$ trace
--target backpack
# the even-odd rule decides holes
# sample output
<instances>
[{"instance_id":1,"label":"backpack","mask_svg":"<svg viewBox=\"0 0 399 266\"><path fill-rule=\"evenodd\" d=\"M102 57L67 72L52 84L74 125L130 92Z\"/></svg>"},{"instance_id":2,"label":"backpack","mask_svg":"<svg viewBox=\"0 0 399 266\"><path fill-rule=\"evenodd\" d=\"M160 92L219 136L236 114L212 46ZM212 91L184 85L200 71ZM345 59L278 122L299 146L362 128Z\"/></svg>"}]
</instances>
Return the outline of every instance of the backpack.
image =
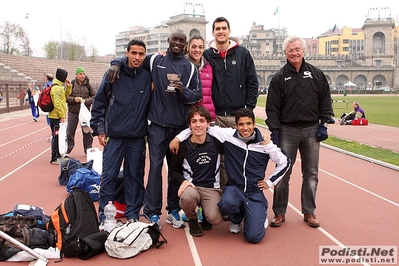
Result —
<instances>
[{"instance_id":1,"label":"backpack","mask_svg":"<svg viewBox=\"0 0 399 266\"><path fill-rule=\"evenodd\" d=\"M77 189L80 190L88 192L90 196L92 201L98 201L99 199L100 179L100 174L97 173L94 169L78 168L74 173L74 174L70 176L66 189L67 192L70 193Z\"/></svg>"},{"instance_id":2,"label":"backpack","mask_svg":"<svg viewBox=\"0 0 399 266\"><path fill-rule=\"evenodd\" d=\"M38 105L43 112L50 112L54 109L54 105L51 98L50 91L51 93L51 88L55 85L54 83L43 89L43 90L39 95L38 101Z\"/></svg>"},{"instance_id":3,"label":"backpack","mask_svg":"<svg viewBox=\"0 0 399 266\"><path fill-rule=\"evenodd\" d=\"M91 160L85 163L83 163L78 160L73 158L69 158L68 160L61 160L60 163L60 174L58 178L58 182L60 186L66 186L68 183L70 176L73 175L76 170L77 169L81 168L92 169L93 165L94 162Z\"/></svg>"},{"instance_id":4,"label":"backpack","mask_svg":"<svg viewBox=\"0 0 399 266\"><path fill-rule=\"evenodd\" d=\"M114 228L105 242L105 249L110 257L122 259L130 258L135 256L141 252L146 250L154 245L158 248L167 242L164 237L158 229L156 225L147 223L139 222L128 222L122 226ZM160 235L163 240L159 240Z\"/></svg>"},{"instance_id":5,"label":"backpack","mask_svg":"<svg viewBox=\"0 0 399 266\"><path fill-rule=\"evenodd\" d=\"M72 191L53 212L50 216L50 221L47 223L46 228L49 233L54 233L55 237L55 246L60 250L60 257L62 260L62 256L69 257L78 256L85 253L84 246L80 239L99 232L99 222L94 205L88 193L84 191Z\"/></svg>"}]
</instances>

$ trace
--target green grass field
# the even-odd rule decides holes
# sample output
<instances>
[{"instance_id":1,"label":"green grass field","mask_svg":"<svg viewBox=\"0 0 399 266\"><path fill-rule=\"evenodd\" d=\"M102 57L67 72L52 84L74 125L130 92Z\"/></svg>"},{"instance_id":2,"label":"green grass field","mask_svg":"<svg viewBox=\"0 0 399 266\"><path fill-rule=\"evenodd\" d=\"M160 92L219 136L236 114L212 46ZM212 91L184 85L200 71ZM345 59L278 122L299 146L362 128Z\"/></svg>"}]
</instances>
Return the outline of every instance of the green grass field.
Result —
<instances>
[{"instance_id":1,"label":"green grass field","mask_svg":"<svg viewBox=\"0 0 399 266\"><path fill-rule=\"evenodd\" d=\"M399 127L399 95L385 96L386 95L376 96L353 95L349 96L337 95L332 95L333 101L348 101L347 108L346 107L346 103L342 102L334 102L333 107L335 118L339 118L344 112L351 112L353 109L352 105L355 101L359 102L360 107L365 111L366 116L370 123L396 127ZM266 95L259 95L257 106L265 107L266 103Z\"/></svg>"},{"instance_id":2,"label":"green grass field","mask_svg":"<svg viewBox=\"0 0 399 266\"><path fill-rule=\"evenodd\" d=\"M399 127L399 96L366 96L362 95L350 96L341 96L333 95L332 97L334 101L338 101L333 103L333 107L335 118L339 118L343 112L349 112L353 110L353 102L357 101L361 107L365 112L367 118L371 123L395 127ZM368 157L399 166L399 154L390 150L379 148L377 148L351 141L343 140L332 136L323 142L323 143L345 150ZM266 95L259 95L257 106L265 107L266 103ZM264 120L257 118L255 123L265 125ZM348 102L341 102L339 101L346 101Z\"/></svg>"}]
</instances>

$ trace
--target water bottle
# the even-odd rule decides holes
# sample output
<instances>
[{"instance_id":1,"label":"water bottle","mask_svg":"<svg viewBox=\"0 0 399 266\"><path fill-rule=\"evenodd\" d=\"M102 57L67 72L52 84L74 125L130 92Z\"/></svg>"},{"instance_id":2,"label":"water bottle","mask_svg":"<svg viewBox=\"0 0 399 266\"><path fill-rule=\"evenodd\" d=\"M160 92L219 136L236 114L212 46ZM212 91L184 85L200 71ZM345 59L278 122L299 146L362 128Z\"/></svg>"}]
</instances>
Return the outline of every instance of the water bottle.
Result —
<instances>
[{"instance_id":1,"label":"water bottle","mask_svg":"<svg viewBox=\"0 0 399 266\"><path fill-rule=\"evenodd\" d=\"M116 207L115 206L112 202L113 201L109 201L107 205L105 206L104 210L104 214L106 218L104 222L104 231L111 232L116 226L117 222L115 218L117 211Z\"/></svg>"}]
</instances>

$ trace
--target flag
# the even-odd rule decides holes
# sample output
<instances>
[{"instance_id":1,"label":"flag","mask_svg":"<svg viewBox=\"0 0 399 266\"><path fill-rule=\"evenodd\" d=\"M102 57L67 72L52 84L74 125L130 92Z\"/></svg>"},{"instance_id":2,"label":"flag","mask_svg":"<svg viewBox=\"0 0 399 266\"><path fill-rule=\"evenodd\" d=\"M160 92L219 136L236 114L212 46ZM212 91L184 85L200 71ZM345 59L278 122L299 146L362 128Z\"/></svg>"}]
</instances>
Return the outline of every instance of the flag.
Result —
<instances>
[{"instance_id":1,"label":"flag","mask_svg":"<svg viewBox=\"0 0 399 266\"><path fill-rule=\"evenodd\" d=\"M336 24L335 24L332 30L332 32L335 32L336 30Z\"/></svg>"},{"instance_id":2,"label":"flag","mask_svg":"<svg viewBox=\"0 0 399 266\"><path fill-rule=\"evenodd\" d=\"M275 10L274 14L275 16L278 12L278 5Z\"/></svg>"}]
</instances>

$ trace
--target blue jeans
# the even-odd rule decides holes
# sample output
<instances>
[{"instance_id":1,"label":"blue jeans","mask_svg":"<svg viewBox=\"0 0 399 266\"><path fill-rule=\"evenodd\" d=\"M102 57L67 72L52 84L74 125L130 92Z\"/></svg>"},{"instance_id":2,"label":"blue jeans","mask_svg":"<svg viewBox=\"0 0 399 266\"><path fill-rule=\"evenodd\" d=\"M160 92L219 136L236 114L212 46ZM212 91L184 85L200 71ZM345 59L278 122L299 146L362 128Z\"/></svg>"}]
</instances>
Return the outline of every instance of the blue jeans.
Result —
<instances>
[{"instance_id":1,"label":"blue jeans","mask_svg":"<svg viewBox=\"0 0 399 266\"><path fill-rule=\"evenodd\" d=\"M295 164L297 152L299 150L301 161L302 181L301 198L302 212L303 214L314 213L316 206L315 200L318 182L318 172L319 158L320 142L317 141L316 134L318 127L318 125L302 128L291 127L282 125L279 132L280 142L280 148L286 151L291 160L291 167L279 183L274 187L273 204L273 210L275 215L285 215L288 202L289 188L289 182L293 165Z\"/></svg>"},{"instance_id":2,"label":"blue jeans","mask_svg":"<svg viewBox=\"0 0 399 266\"><path fill-rule=\"evenodd\" d=\"M37 106L35 105L34 101L30 101L32 102L29 102L31 109L32 117L34 118L38 118Z\"/></svg>"}]
</instances>

